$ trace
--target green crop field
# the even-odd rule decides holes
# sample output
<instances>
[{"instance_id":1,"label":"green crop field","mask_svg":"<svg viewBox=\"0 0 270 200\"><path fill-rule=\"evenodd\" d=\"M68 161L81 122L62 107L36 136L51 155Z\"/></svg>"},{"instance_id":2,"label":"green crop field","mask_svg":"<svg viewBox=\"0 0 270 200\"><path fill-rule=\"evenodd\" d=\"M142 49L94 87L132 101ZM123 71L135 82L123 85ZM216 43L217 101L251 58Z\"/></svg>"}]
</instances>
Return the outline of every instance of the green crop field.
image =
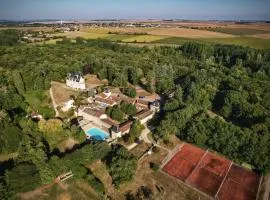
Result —
<instances>
[{"instance_id":1,"label":"green crop field","mask_svg":"<svg viewBox=\"0 0 270 200\"><path fill-rule=\"evenodd\" d=\"M127 39L124 39L123 42L132 42L147 43L156 41L161 40L167 38L167 36L163 36L151 35L139 35L137 36L131 37Z\"/></svg>"},{"instance_id":2,"label":"green crop field","mask_svg":"<svg viewBox=\"0 0 270 200\"><path fill-rule=\"evenodd\" d=\"M154 43L167 44L172 44L181 45L186 42L193 41L204 43L224 44L233 45L247 46L252 48L263 49L270 49L270 40L266 39L255 38L251 37L244 37L224 38L212 38L194 39L184 38L172 37L154 41Z\"/></svg>"},{"instance_id":3,"label":"green crop field","mask_svg":"<svg viewBox=\"0 0 270 200\"><path fill-rule=\"evenodd\" d=\"M108 36L107 36L103 39L107 39L111 41L115 41L115 42L117 41L122 42L124 40L134 37L134 35L129 35L125 34L127 35L123 34L108 34Z\"/></svg>"}]
</instances>

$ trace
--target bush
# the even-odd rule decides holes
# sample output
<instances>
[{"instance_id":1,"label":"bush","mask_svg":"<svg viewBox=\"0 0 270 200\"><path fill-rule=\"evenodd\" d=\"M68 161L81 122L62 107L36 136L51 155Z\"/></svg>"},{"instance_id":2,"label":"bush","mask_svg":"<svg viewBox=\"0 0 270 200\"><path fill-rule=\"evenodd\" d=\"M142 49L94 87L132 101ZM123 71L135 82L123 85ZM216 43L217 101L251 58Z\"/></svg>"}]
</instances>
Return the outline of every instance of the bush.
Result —
<instances>
[{"instance_id":1,"label":"bush","mask_svg":"<svg viewBox=\"0 0 270 200\"><path fill-rule=\"evenodd\" d=\"M159 152L159 148L156 146L155 145L152 149L152 150L154 153L158 153Z\"/></svg>"},{"instance_id":2,"label":"bush","mask_svg":"<svg viewBox=\"0 0 270 200\"><path fill-rule=\"evenodd\" d=\"M87 177L85 177L91 187L95 189L95 191L99 193L99 194L103 194L105 193L105 189L103 183L96 177L90 172L85 176Z\"/></svg>"},{"instance_id":3,"label":"bush","mask_svg":"<svg viewBox=\"0 0 270 200\"><path fill-rule=\"evenodd\" d=\"M154 171L158 171L160 167L159 164L152 162L150 164L150 168Z\"/></svg>"},{"instance_id":4,"label":"bush","mask_svg":"<svg viewBox=\"0 0 270 200\"><path fill-rule=\"evenodd\" d=\"M137 94L135 89L130 87L131 88L127 88L123 90L125 91L123 93L128 96L132 98L135 98Z\"/></svg>"}]
</instances>

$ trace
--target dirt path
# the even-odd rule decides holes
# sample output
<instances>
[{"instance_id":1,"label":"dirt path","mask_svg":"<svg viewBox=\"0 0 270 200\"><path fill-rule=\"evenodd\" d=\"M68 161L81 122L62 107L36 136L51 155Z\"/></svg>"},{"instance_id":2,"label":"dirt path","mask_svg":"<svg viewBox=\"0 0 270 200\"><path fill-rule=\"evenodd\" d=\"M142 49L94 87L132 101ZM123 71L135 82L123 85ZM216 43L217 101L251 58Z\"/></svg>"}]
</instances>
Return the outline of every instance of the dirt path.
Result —
<instances>
[{"instance_id":1,"label":"dirt path","mask_svg":"<svg viewBox=\"0 0 270 200\"><path fill-rule=\"evenodd\" d=\"M148 127L145 126L145 128L142 132L141 135L142 141L143 139L145 143L152 144L153 142L149 139L147 135L150 133L150 129L149 131Z\"/></svg>"},{"instance_id":2,"label":"dirt path","mask_svg":"<svg viewBox=\"0 0 270 200\"><path fill-rule=\"evenodd\" d=\"M50 89L50 95L54 109L56 114L55 117L58 117L59 115L59 111L57 109L57 105L54 98L52 90L52 86Z\"/></svg>"},{"instance_id":3,"label":"dirt path","mask_svg":"<svg viewBox=\"0 0 270 200\"><path fill-rule=\"evenodd\" d=\"M264 188L262 188L264 192L263 191L262 198L260 199L265 200L270 200L270 174L269 174L265 176L265 180L262 187Z\"/></svg>"}]
</instances>

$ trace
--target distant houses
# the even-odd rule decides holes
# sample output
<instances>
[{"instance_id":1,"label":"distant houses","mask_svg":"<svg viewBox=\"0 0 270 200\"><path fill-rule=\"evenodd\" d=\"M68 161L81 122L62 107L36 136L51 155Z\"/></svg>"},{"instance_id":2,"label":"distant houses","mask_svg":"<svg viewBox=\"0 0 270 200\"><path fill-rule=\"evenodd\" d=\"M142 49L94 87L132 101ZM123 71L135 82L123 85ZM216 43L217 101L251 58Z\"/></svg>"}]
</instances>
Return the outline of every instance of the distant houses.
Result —
<instances>
[{"instance_id":1,"label":"distant houses","mask_svg":"<svg viewBox=\"0 0 270 200\"><path fill-rule=\"evenodd\" d=\"M78 72L71 72L73 73L68 73L66 79L66 83L67 87L74 88L72 89L85 90L86 88L85 79L83 77L82 73Z\"/></svg>"}]
</instances>

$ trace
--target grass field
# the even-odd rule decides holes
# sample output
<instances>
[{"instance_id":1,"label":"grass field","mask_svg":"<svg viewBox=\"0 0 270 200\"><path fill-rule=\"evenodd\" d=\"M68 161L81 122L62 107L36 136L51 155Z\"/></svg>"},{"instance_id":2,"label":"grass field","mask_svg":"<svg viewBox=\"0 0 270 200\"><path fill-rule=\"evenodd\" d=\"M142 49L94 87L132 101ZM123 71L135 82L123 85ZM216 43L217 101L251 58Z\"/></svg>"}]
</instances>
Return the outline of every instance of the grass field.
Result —
<instances>
[{"instance_id":1,"label":"grass field","mask_svg":"<svg viewBox=\"0 0 270 200\"><path fill-rule=\"evenodd\" d=\"M164 36L150 35L140 35L138 36L130 37L130 38L122 40L122 42L133 42L146 43L153 42L159 40L165 39L168 37Z\"/></svg>"},{"instance_id":2,"label":"grass field","mask_svg":"<svg viewBox=\"0 0 270 200\"><path fill-rule=\"evenodd\" d=\"M52 106L51 100L48 91L44 92L38 91L34 91L32 92L28 92L24 94L26 101L34 111L40 114L44 115L44 117L52 116L55 115L54 110Z\"/></svg>"},{"instance_id":3,"label":"grass field","mask_svg":"<svg viewBox=\"0 0 270 200\"><path fill-rule=\"evenodd\" d=\"M222 33L211 31L197 29L179 28L160 28L150 31L149 31L146 33L153 35L158 35L175 37L194 38L227 38L234 37L233 35L229 34Z\"/></svg>"},{"instance_id":4,"label":"grass field","mask_svg":"<svg viewBox=\"0 0 270 200\"><path fill-rule=\"evenodd\" d=\"M130 38L134 37L134 35L118 34L108 34L108 36L107 36L103 39L107 39L114 42L123 42L123 40L126 40Z\"/></svg>"}]
</instances>

